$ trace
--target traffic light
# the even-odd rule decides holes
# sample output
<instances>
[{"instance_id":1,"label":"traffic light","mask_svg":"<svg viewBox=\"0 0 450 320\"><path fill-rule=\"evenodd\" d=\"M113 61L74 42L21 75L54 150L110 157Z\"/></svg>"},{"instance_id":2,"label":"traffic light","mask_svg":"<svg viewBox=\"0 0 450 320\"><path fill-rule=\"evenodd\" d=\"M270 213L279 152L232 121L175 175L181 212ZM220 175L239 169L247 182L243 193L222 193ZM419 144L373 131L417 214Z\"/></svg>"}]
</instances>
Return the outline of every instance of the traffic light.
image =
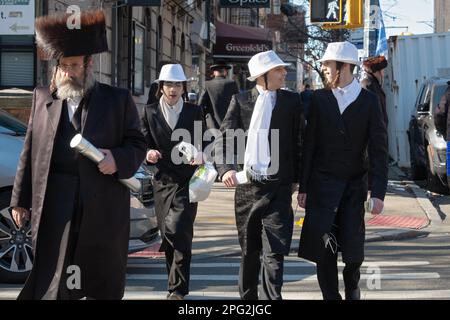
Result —
<instances>
[{"instance_id":1,"label":"traffic light","mask_svg":"<svg viewBox=\"0 0 450 320\"><path fill-rule=\"evenodd\" d=\"M341 24L343 21L343 0L310 0L310 15L311 23L316 24L325 24L323 23L332 24Z\"/></svg>"},{"instance_id":2,"label":"traffic light","mask_svg":"<svg viewBox=\"0 0 450 320\"><path fill-rule=\"evenodd\" d=\"M364 0L334 0L334 2L340 4L339 8L341 19L339 23L334 21L331 23L324 19L320 19L320 16L324 14L320 9L325 5L328 7L332 1L322 0L310 0L311 16L311 22L314 23L322 24L322 27L326 29L352 29L361 28L364 26L363 15ZM330 8L335 7L335 5L331 5Z\"/></svg>"}]
</instances>

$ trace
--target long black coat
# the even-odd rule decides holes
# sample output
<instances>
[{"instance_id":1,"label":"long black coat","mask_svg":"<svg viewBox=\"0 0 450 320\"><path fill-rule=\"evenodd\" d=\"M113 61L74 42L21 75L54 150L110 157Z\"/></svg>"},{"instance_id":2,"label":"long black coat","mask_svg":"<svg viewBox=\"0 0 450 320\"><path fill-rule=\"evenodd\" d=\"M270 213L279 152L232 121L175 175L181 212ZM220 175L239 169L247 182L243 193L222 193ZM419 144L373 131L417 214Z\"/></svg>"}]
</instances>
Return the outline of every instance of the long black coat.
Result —
<instances>
[{"instance_id":1,"label":"long black coat","mask_svg":"<svg viewBox=\"0 0 450 320\"><path fill-rule=\"evenodd\" d=\"M304 126L303 110L301 100L298 94L283 90L277 90L277 97L275 106L273 110L270 129L279 129L279 158L280 166L276 175L272 178L277 180L273 182L260 183L254 182L237 186L235 194L235 207L236 221L240 243L244 254L260 250L262 245L268 246L273 253L288 254L291 242L293 223L293 211L291 205L291 184L297 182L301 164L302 133ZM255 103L259 93L256 88L250 91L234 95L231 101L230 106L220 129L223 134L229 129L248 131ZM221 178L229 169L239 171L240 167L236 160L232 163L225 163L224 158L236 151L230 148L232 138L225 135L216 139L214 148L218 173ZM263 233L265 239L260 239ZM265 232L260 233L263 227Z\"/></svg>"},{"instance_id":2,"label":"long black coat","mask_svg":"<svg viewBox=\"0 0 450 320\"><path fill-rule=\"evenodd\" d=\"M231 97L239 92L236 82L232 80L227 79L223 77L217 77L205 83L205 91L199 100L199 105L204 109L204 113L207 117L211 117L210 122L208 121L210 129L212 127L219 129L225 116L231 100Z\"/></svg>"},{"instance_id":3,"label":"long black coat","mask_svg":"<svg viewBox=\"0 0 450 320\"><path fill-rule=\"evenodd\" d=\"M96 147L110 149L114 157L118 170L114 176L102 174L91 160L81 156L77 160L79 175L79 196L82 201L82 220L79 226L79 234L73 261L81 269L81 296L87 296L98 299L121 299L124 291L129 234L130 200L129 190L117 180L132 177L145 157L145 142L140 129L137 109L128 91L97 83L93 89L88 103L82 114L82 135ZM40 234L42 216L52 216L49 212L65 206L64 202L73 186L68 185L54 185L48 190L49 169L52 157L55 137L60 119L63 101L51 94L48 87L35 88L28 128L16 175L11 203L12 207L32 208L31 222L32 240L36 258L45 259L46 252L36 250L40 238L50 236L46 234ZM35 264L21 295L24 299L33 297L33 288L36 284L35 270L40 267ZM44 198L46 202L44 209Z\"/></svg>"},{"instance_id":4,"label":"long black coat","mask_svg":"<svg viewBox=\"0 0 450 320\"><path fill-rule=\"evenodd\" d=\"M159 107L159 102L145 106L141 121L141 125L148 149L158 150L162 154L162 158L155 164L155 175L153 180L155 208L159 226L163 240L160 251L165 251L168 244L182 252L190 252L192 244L194 222L197 211L197 203L189 203L189 182L197 167L187 164L176 164L172 161L171 154L174 147L182 140L196 146L199 151L203 150L202 137L204 129L202 121L202 112L199 106L187 103L184 104L177 123L173 131L168 125ZM183 129L190 133L191 139L171 138L178 129ZM202 129L198 132L199 136L195 136L194 131L195 121L198 125L202 125Z\"/></svg>"},{"instance_id":5,"label":"long black coat","mask_svg":"<svg viewBox=\"0 0 450 320\"><path fill-rule=\"evenodd\" d=\"M300 192L307 193L306 214L300 241L299 256L316 262L320 260L325 250L323 235L332 231L332 223L339 225L338 242L341 247L344 262L362 262L364 257L364 202L367 197L368 182L366 177L369 171L372 177L371 197L384 200L387 186L387 158L387 132L381 108L375 95L363 89L357 99L341 114L336 100L331 90L319 90L314 92L307 125L304 145L302 174L300 180Z\"/></svg>"}]
</instances>

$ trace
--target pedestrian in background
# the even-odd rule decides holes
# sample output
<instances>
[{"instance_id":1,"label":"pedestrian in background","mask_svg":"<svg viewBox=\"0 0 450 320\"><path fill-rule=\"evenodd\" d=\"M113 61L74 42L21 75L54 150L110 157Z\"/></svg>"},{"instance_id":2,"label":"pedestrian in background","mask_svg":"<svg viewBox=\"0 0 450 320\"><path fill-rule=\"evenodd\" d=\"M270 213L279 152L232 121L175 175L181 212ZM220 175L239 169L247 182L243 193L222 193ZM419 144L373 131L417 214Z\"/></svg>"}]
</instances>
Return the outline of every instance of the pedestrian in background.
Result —
<instances>
[{"instance_id":1,"label":"pedestrian in background","mask_svg":"<svg viewBox=\"0 0 450 320\"><path fill-rule=\"evenodd\" d=\"M450 81L446 83L448 86L440 101L440 102L435 111L434 121L436 129L445 139L447 143L447 181L450 182L450 160L448 156L450 153L450 119L448 110L450 105Z\"/></svg>"},{"instance_id":2,"label":"pedestrian in background","mask_svg":"<svg viewBox=\"0 0 450 320\"><path fill-rule=\"evenodd\" d=\"M228 73L232 66L227 65L224 61L220 61L210 67L210 69L213 73L213 79L205 82L205 89L199 100L199 104L203 109L205 119L208 129L213 129L211 128L219 129L227 111L231 100L232 95L238 93L238 88L236 82L233 80L228 79Z\"/></svg>"},{"instance_id":3,"label":"pedestrian in background","mask_svg":"<svg viewBox=\"0 0 450 320\"><path fill-rule=\"evenodd\" d=\"M387 128L388 125L388 118L386 104L386 96L384 91L382 87L383 83L384 75L384 69L388 66L388 62L384 56L378 56L366 59L363 63L363 66L366 76L361 82L361 86L375 94L378 98L382 109L383 115L383 119Z\"/></svg>"}]
</instances>

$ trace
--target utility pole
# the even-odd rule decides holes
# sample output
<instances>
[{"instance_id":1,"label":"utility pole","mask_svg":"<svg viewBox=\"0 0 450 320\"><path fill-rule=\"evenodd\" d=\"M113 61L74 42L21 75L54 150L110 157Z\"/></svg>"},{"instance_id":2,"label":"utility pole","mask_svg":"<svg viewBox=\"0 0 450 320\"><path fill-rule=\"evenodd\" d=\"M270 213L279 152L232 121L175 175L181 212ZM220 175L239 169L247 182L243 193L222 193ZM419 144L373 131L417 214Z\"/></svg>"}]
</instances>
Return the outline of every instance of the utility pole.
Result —
<instances>
[{"instance_id":1,"label":"utility pole","mask_svg":"<svg viewBox=\"0 0 450 320\"><path fill-rule=\"evenodd\" d=\"M379 11L381 10L379 0L366 0L365 7L365 15L364 38L364 52L366 57L374 56L376 51L378 34L380 25L379 26L380 13Z\"/></svg>"}]
</instances>

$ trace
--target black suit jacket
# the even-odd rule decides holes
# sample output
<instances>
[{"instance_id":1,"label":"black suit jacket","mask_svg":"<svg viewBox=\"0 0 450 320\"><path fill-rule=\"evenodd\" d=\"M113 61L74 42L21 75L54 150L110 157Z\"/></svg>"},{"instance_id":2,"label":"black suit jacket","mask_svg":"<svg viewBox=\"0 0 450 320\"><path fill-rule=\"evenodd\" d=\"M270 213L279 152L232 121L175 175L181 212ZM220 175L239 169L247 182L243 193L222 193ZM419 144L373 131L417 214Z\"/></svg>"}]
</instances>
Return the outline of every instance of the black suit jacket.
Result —
<instances>
[{"instance_id":1,"label":"black suit jacket","mask_svg":"<svg viewBox=\"0 0 450 320\"><path fill-rule=\"evenodd\" d=\"M387 132L382 110L375 95L363 88L356 101L350 104L341 116L337 102L331 90L322 89L314 92L309 112L304 145L302 172L300 182L300 192L308 193L308 187L313 171L335 178L347 181L361 177L369 171L372 177L371 196L383 200L386 192L388 167Z\"/></svg>"},{"instance_id":2,"label":"black suit jacket","mask_svg":"<svg viewBox=\"0 0 450 320\"><path fill-rule=\"evenodd\" d=\"M202 134L204 126L202 120L202 112L199 106L185 102L174 130L169 127L159 107L159 101L150 105L145 106L143 114L141 118L141 123L142 131L146 140L147 145L147 149L152 149L157 150L161 153L162 157L155 165L156 170L155 175L155 179L160 179L162 175L168 176L174 181L181 183L187 183L192 176L197 167L186 164L175 164L172 160L171 154L174 147L182 140L195 146L199 151L203 150ZM172 140L172 132L178 129L182 129L187 130L190 134L191 139L187 140L180 137L177 141ZM194 132L195 121L198 125L202 124L202 130L196 136Z\"/></svg>"},{"instance_id":3,"label":"black suit jacket","mask_svg":"<svg viewBox=\"0 0 450 320\"><path fill-rule=\"evenodd\" d=\"M301 166L301 160L302 142L304 123L303 108L299 94L283 90L277 90L276 104L273 110L270 129L279 129L279 160L280 166L276 177L283 183L290 183L297 182ZM233 136L226 135L226 130L233 129L235 130L240 129L248 131L256 100L259 94L255 87L253 90L234 95L231 100L229 108L220 128L222 135L215 140L214 148L216 160L216 165L220 178L229 170L240 170L236 157L232 163L226 163L225 159L227 154L236 153L236 150L231 149ZM244 159L243 153L239 158ZM271 153L271 157L275 156ZM271 151L273 147L271 144Z\"/></svg>"},{"instance_id":4,"label":"black suit jacket","mask_svg":"<svg viewBox=\"0 0 450 320\"><path fill-rule=\"evenodd\" d=\"M237 85L235 81L226 79L222 77L217 77L212 80L205 82L205 91L202 96L199 100L199 105L202 106L205 115L208 114L212 117L210 127L213 126L218 129L220 126L225 116L231 100L231 97L239 92Z\"/></svg>"}]
</instances>

